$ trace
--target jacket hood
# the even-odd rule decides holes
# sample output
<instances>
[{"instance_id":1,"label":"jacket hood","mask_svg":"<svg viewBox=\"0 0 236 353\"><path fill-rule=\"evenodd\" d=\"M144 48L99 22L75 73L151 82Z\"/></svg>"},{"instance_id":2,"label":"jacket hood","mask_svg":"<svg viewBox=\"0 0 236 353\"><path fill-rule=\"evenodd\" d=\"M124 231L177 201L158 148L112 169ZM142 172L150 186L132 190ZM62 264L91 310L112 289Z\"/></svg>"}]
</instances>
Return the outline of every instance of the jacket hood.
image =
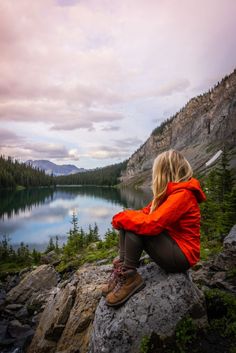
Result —
<instances>
[{"instance_id":1,"label":"jacket hood","mask_svg":"<svg viewBox=\"0 0 236 353\"><path fill-rule=\"evenodd\" d=\"M199 203L205 201L206 201L206 196L202 189L201 188L199 181L195 178L192 177L191 179L185 182L168 182L166 194L167 196L171 194L173 192L179 189L186 189L191 190L194 194L198 202Z\"/></svg>"}]
</instances>

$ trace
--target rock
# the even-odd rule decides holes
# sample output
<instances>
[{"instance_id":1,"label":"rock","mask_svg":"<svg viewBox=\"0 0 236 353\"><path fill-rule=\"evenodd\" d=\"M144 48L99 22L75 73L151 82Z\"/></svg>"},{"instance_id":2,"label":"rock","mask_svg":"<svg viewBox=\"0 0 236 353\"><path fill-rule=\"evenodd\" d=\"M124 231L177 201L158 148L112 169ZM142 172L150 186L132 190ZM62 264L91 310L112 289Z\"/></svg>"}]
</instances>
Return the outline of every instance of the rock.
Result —
<instances>
[{"instance_id":1,"label":"rock","mask_svg":"<svg viewBox=\"0 0 236 353\"><path fill-rule=\"evenodd\" d=\"M0 289L0 310L4 307L6 295L6 293L5 289L1 288Z\"/></svg>"},{"instance_id":2,"label":"rock","mask_svg":"<svg viewBox=\"0 0 236 353\"><path fill-rule=\"evenodd\" d=\"M63 284L57 287L56 294L48 301L42 314L34 336L27 353L51 353L60 352L73 353L77 352L82 353L87 353L87 350L91 332L95 309L101 297L101 285L105 282L112 265L102 266L97 266L85 264L72 277L69 282L67 279Z\"/></svg>"},{"instance_id":3,"label":"rock","mask_svg":"<svg viewBox=\"0 0 236 353\"><path fill-rule=\"evenodd\" d=\"M231 248L229 249L231 249L236 247L236 223L231 229L229 234L225 237L223 244L225 249Z\"/></svg>"},{"instance_id":4,"label":"rock","mask_svg":"<svg viewBox=\"0 0 236 353\"><path fill-rule=\"evenodd\" d=\"M62 260L58 258L58 256L54 250L51 251L46 254L42 256L41 255L40 263L43 264L51 264L55 266L56 265L60 263L61 261Z\"/></svg>"},{"instance_id":5,"label":"rock","mask_svg":"<svg viewBox=\"0 0 236 353\"><path fill-rule=\"evenodd\" d=\"M15 343L15 339L13 338L3 338L0 342L0 347L2 347L13 346L11 345ZM3 352L5 353L6 351L4 350Z\"/></svg>"},{"instance_id":6,"label":"rock","mask_svg":"<svg viewBox=\"0 0 236 353\"><path fill-rule=\"evenodd\" d=\"M33 270L33 268L31 267L25 267L27 268L23 268L19 273L20 279L22 280L27 274Z\"/></svg>"},{"instance_id":7,"label":"rock","mask_svg":"<svg viewBox=\"0 0 236 353\"><path fill-rule=\"evenodd\" d=\"M207 320L204 295L191 280L188 272L184 273L167 273L153 262L143 267L138 270L145 280L146 286L139 292L135 294L124 304L120 307L115 309L106 305L103 297L97 307L94 320L89 349L89 353L121 353L135 353L139 352L140 344L143 336L149 335L154 332L159 335L166 336L171 336L174 332L177 323L189 313L199 326L203 326L207 324Z\"/></svg>"},{"instance_id":8,"label":"rock","mask_svg":"<svg viewBox=\"0 0 236 353\"><path fill-rule=\"evenodd\" d=\"M37 313L37 314L33 316L31 321L33 325L38 326L38 325L40 321L40 319L42 315L42 313Z\"/></svg>"},{"instance_id":9,"label":"rock","mask_svg":"<svg viewBox=\"0 0 236 353\"><path fill-rule=\"evenodd\" d=\"M218 288L223 289L229 291L234 294L236 294L236 235L236 225L234 225L231 230L228 236L224 240L224 247L223 251L209 259L208 261L202 262L200 267L198 267L193 270L191 268L190 272L194 282L198 284L199 288L203 289L212 288ZM231 271L234 271L231 276Z\"/></svg>"},{"instance_id":10,"label":"rock","mask_svg":"<svg viewBox=\"0 0 236 353\"><path fill-rule=\"evenodd\" d=\"M109 262L111 260L107 259L101 259L103 260L98 260L96 261L96 265L101 266L99 265L103 265Z\"/></svg>"},{"instance_id":11,"label":"rock","mask_svg":"<svg viewBox=\"0 0 236 353\"><path fill-rule=\"evenodd\" d=\"M24 324L24 325L18 320L15 319L15 320L10 321L10 322L7 329L8 332L12 338L19 338L23 336L27 336L33 333L30 326L28 324Z\"/></svg>"},{"instance_id":12,"label":"rock","mask_svg":"<svg viewBox=\"0 0 236 353\"><path fill-rule=\"evenodd\" d=\"M18 319L23 319L28 317L29 315L29 313L26 307L27 306L23 306L19 311L18 310L16 314L15 312L15 317Z\"/></svg>"},{"instance_id":13,"label":"rock","mask_svg":"<svg viewBox=\"0 0 236 353\"><path fill-rule=\"evenodd\" d=\"M23 304L18 304L12 303L14 304L8 304L6 307L6 309L13 310L18 310L23 307Z\"/></svg>"},{"instance_id":14,"label":"rock","mask_svg":"<svg viewBox=\"0 0 236 353\"><path fill-rule=\"evenodd\" d=\"M7 294L6 298L6 302L11 303L24 303L36 292L42 292L42 290L47 290L51 288L56 285L58 281L58 277L56 272L54 268L50 265L41 265L33 271L29 273L21 280L19 284L11 289Z\"/></svg>"},{"instance_id":15,"label":"rock","mask_svg":"<svg viewBox=\"0 0 236 353\"><path fill-rule=\"evenodd\" d=\"M4 319L4 321L3 319L0 323L0 340L1 342L4 338L7 332L8 321Z\"/></svg>"},{"instance_id":16,"label":"rock","mask_svg":"<svg viewBox=\"0 0 236 353\"><path fill-rule=\"evenodd\" d=\"M17 274L9 275L7 276L5 282L5 288L6 292L10 291L12 288L19 284L19 283L21 279L19 275L19 273L15 273Z\"/></svg>"}]
</instances>

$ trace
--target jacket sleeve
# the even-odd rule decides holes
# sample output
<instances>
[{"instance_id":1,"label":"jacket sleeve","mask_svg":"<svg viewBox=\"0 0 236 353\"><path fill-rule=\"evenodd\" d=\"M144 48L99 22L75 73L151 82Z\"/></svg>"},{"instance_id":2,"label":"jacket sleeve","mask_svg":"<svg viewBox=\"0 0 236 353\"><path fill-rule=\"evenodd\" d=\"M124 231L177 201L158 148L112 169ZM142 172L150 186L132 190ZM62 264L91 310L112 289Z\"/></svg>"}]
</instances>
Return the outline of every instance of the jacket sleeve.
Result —
<instances>
[{"instance_id":1,"label":"jacket sleeve","mask_svg":"<svg viewBox=\"0 0 236 353\"><path fill-rule=\"evenodd\" d=\"M130 210L124 210L126 211L122 211L113 216L111 224L112 224L112 225L115 229L119 229L123 227L119 226L118 225L116 221L119 220L120 217L122 217L122 214L128 211L132 211ZM140 213L149 214L152 202L152 200L150 203L143 208L139 210L132 210L133 213Z\"/></svg>"},{"instance_id":2,"label":"jacket sleeve","mask_svg":"<svg viewBox=\"0 0 236 353\"><path fill-rule=\"evenodd\" d=\"M152 202L152 200L148 205L141 209L141 211L145 214L149 214Z\"/></svg>"},{"instance_id":3,"label":"jacket sleeve","mask_svg":"<svg viewBox=\"0 0 236 353\"><path fill-rule=\"evenodd\" d=\"M170 225L174 223L180 219L192 206L193 199L192 192L185 189L180 189L175 192L168 196L168 197L155 211L150 214L147 214L143 212L139 212L131 210L126 210L117 214L113 217L113 221L116 229L122 228L129 231L133 232L137 234L150 235L156 235L160 233Z\"/></svg>"}]
</instances>

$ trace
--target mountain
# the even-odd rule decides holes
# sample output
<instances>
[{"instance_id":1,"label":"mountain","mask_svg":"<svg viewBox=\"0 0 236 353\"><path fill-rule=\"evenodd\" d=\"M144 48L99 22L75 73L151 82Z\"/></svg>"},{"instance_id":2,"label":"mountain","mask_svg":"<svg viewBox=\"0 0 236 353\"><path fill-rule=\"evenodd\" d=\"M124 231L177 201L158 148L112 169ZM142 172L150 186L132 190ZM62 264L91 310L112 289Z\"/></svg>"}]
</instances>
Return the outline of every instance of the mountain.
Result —
<instances>
[{"instance_id":1,"label":"mountain","mask_svg":"<svg viewBox=\"0 0 236 353\"><path fill-rule=\"evenodd\" d=\"M41 169L45 171L47 175L53 173L54 176L64 175L68 175L86 171L86 169L82 168L77 168L76 166L72 165L58 165L54 163L47 160L29 160L25 163L28 164L30 164L32 167Z\"/></svg>"},{"instance_id":2,"label":"mountain","mask_svg":"<svg viewBox=\"0 0 236 353\"><path fill-rule=\"evenodd\" d=\"M233 73L225 77L207 92L191 99L179 112L165 121L158 127L154 129L147 141L134 152L128 160L126 169L122 172L120 180L121 185L131 185L137 187L150 187L153 161L158 154L171 148L178 150L186 157L192 166L194 171L204 173L212 167L219 157L225 146L229 152L231 168L236 168L236 68Z\"/></svg>"}]
</instances>

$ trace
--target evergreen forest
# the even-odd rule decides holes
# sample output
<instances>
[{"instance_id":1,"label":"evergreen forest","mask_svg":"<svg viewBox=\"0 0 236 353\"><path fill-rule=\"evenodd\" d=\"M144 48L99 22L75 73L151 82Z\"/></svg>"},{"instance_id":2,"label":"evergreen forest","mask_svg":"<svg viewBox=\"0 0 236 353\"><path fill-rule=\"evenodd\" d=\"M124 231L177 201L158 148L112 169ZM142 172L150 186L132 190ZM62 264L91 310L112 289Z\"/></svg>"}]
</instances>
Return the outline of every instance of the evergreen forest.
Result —
<instances>
[{"instance_id":1,"label":"evergreen forest","mask_svg":"<svg viewBox=\"0 0 236 353\"><path fill-rule=\"evenodd\" d=\"M0 158L0 188L11 188L24 187L26 188L31 187L50 186L55 185L55 181L52 175L48 175L43 171L39 169L34 168L24 163L20 163L18 160L14 160L10 157L6 158L1 155Z\"/></svg>"},{"instance_id":2,"label":"evergreen forest","mask_svg":"<svg viewBox=\"0 0 236 353\"><path fill-rule=\"evenodd\" d=\"M120 163L114 164L104 167L95 169L90 171L82 172L65 176L59 176L55 178L57 184L62 185L90 185L113 186L118 184L121 173L126 167L128 160L126 160Z\"/></svg>"}]
</instances>

